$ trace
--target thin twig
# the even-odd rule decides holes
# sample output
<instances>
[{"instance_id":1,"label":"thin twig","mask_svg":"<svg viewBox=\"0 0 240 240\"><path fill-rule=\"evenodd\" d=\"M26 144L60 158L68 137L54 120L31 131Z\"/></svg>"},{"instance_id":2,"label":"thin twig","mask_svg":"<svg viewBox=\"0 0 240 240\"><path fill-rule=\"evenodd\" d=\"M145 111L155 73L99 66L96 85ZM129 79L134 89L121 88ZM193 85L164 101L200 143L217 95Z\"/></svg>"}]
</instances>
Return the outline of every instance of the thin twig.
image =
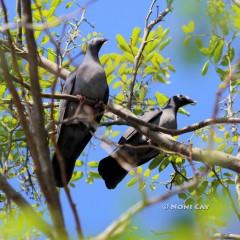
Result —
<instances>
[{"instance_id":1,"label":"thin twig","mask_svg":"<svg viewBox=\"0 0 240 240\"><path fill-rule=\"evenodd\" d=\"M207 127L211 125L226 124L239 124L240 122L240 118L228 118L224 117L226 118L207 119L197 123L184 127L178 130L175 130L163 128L153 124L145 122L139 119L139 124L145 126L154 131L159 131L170 135L175 136L201 129L205 127ZM115 121L108 122L104 122L100 123L100 126L122 125L128 125L130 124L126 121L122 120L113 120Z\"/></svg>"},{"instance_id":2,"label":"thin twig","mask_svg":"<svg viewBox=\"0 0 240 240\"><path fill-rule=\"evenodd\" d=\"M163 20L166 15L172 10L172 6L170 5L161 13L153 20L149 23L149 20L153 10L153 8L156 2L156 0L152 0L145 22L145 26L143 35L142 39L141 44L135 57L134 60L133 68L132 73L132 77L130 87L130 92L128 102L128 108L131 109L132 105L133 98L134 92L134 88L137 77L138 70L141 64L141 62L140 62L143 55L143 52L148 42L148 40L147 39L153 27Z\"/></svg>"},{"instance_id":3,"label":"thin twig","mask_svg":"<svg viewBox=\"0 0 240 240\"><path fill-rule=\"evenodd\" d=\"M22 43L22 27L20 23L22 18L22 5L21 1L23 0L17 0L16 3L17 20L18 25L17 32L17 42L21 47Z\"/></svg>"},{"instance_id":4,"label":"thin twig","mask_svg":"<svg viewBox=\"0 0 240 240\"><path fill-rule=\"evenodd\" d=\"M235 234L229 233L231 234L219 233L215 233L213 237L216 239L221 240L240 240L240 236L239 234Z\"/></svg>"}]
</instances>

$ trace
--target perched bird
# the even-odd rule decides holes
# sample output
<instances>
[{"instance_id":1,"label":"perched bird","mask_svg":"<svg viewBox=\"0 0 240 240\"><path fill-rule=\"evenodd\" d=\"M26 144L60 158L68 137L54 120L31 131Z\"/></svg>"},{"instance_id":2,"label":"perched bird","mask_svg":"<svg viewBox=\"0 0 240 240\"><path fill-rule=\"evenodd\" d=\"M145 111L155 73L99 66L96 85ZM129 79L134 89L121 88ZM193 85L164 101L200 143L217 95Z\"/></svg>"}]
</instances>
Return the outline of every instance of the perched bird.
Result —
<instances>
[{"instance_id":1,"label":"perched bird","mask_svg":"<svg viewBox=\"0 0 240 240\"><path fill-rule=\"evenodd\" d=\"M95 131L94 122L100 122L103 111L102 107L97 102L102 102L106 104L108 102L109 90L104 69L99 60L98 54L102 46L107 40L103 38L95 38L88 43L86 53L82 62L75 72L72 73L67 79L63 89L63 93L72 95L79 96L80 103L66 100L61 101L60 108L59 121L60 125L58 129L57 138L57 144L59 151L61 157L60 160L55 152L52 160L52 164L55 177L56 185L59 187L63 187L63 176L65 176L67 183L70 181L76 160L79 156L92 137L91 133ZM61 172L61 158L64 160L64 166L65 172ZM91 105L88 100L88 99L95 100Z\"/></svg>"},{"instance_id":2,"label":"perched bird","mask_svg":"<svg viewBox=\"0 0 240 240\"><path fill-rule=\"evenodd\" d=\"M135 130L134 128L130 127L120 139L118 143L120 146L115 149L111 155L101 160L99 163L98 169L99 173L105 182L107 188L111 189L115 188L120 181L125 177L130 169L134 167L139 166L147 162L159 154L159 150L149 147L150 140L140 133ZM177 113L179 108L185 105L190 104L195 104L196 102L189 98L185 96L181 95L176 95L169 99L166 105L163 109L158 109L146 112L140 119L153 124L169 129L177 129Z\"/></svg>"}]
</instances>

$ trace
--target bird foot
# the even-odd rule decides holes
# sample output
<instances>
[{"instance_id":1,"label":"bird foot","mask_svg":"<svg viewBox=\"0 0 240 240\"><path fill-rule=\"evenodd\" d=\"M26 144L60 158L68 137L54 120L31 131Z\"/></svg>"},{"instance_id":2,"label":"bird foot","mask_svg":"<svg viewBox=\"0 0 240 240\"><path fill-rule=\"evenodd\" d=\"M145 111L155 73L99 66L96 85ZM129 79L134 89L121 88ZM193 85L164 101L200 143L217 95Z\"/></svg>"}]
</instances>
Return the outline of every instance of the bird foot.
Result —
<instances>
[{"instance_id":1,"label":"bird foot","mask_svg":"<svg viewBox=\"0 0 240 240\"><path fill-rule=\"evenodd\" d=\"M86 97L82 95L76 95L76 96L79 100L79 104L75 112L74 116L79 116L77 115L81 112L84 102L86 101Z\"/></svg>"},{"instance_id":2,"label":"bird foot","mask_svg":"<svg viewBox=\"0 0 240 240\"><path fill-rule=\"evenodd\" d=\"M80 104L81 102L82 104L85 100L86 102L86 97L82 95L79 94L75 96L79 99Z\"/></svg>"}]
</instances>

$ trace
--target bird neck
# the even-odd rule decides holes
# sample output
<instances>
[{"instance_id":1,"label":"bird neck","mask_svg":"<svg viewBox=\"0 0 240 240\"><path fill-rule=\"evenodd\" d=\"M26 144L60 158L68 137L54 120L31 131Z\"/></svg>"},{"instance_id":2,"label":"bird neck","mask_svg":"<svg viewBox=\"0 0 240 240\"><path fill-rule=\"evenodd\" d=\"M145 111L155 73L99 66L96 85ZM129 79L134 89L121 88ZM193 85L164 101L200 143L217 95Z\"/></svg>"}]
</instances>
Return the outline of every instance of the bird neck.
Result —
<instances>
[{"instance_id":1,"label":"bird neck","mask_svg":"<svg viewBox=\"0 0 240 240\"><path fill-rule=\"evenodd\" d=\"M89 60L89 61L93 60L99 63L100 63L98 53L99 51L97 49L90 47L89 47L86 52L85 56L85 60Z\"/></svg>"},{"instance_id":2,"label":"bird neck","mask_svg":"<svg viewBox=\"0 0 240 240\"><path fill-rule=\"evenodd\" d=\"M163 109L168 109L168 110L173 112L175 115L175 117L179 108L179 106L177 106L175 102L174 102L171 98Z\"/></svg>"}]
</instances>

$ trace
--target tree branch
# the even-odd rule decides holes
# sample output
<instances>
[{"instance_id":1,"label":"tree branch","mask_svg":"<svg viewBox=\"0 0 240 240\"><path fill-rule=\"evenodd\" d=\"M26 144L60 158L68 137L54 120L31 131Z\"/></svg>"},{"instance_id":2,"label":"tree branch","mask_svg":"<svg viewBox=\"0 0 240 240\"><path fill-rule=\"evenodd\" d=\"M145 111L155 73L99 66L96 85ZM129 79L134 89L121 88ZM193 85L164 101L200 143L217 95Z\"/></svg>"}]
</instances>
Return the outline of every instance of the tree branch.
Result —
<instances>
[{"instance_id":1,"label":"tree branch","mask_svg":"<svg viewBox=\"0 0 240 240\"><path fill-rule=\"evenodd\" d=\"M176 141L170 136L163 133L157 133L151 130L147 127L139 124L139 119L134 116L129 110L125 111L118 109L114 108L111 104L106 107L107 110L112 112L131 124L135 129L151 139L153 143L157 145L160 149L166 152L174 153L182 156L188 158L192 156L193 160L209 164L210 165L215 165L232 170L240 174L240 160L238 157L218 151L210 151L207 149L202 149L194 147L190 150L188 145L183 144Z\"/></svg>"},{"instance_id":2,"label":"tree branch","mask_svg":"<svg viewBox=\"0 0 240 240\"><path fill-rule=\"evenodd\" d=\"M22 5L21 1L23 0L17 0L16 3L17 20L18 24L17 33L17 43L20 45L22 45L22 27L20 23L22 18Z\"/></svg>"},{"instance_id":3,"label":"tree branch","mask_svg":"<svg viewBox=\"0 0 240 240\"><path fill-rule=\"evenodd\" d=\"M194 131L211 125L222 124L239 124L240 122L240 118L236 118L230 117L211 119L207 119L191 125L184 127L183 128L178 130L162 128L154 124L149 123L137 118L133 115L134 120L137 121L140 125L145 126L154 131L159 131L163 133L175 136ZM75 96L71 95L63 94L55 94L41 93L42 98L57 99L73 101L79 101L79 98ZM108 122L104 122L100 123L100 126L123 125L128 125L130 124L126 121L122 120L114 120L116 121ZM12 75L10 75L13 81L14 81L21 84L28 90L30 90L30 86L26 83L22 83L21 80ZM86 99L86 102L93 103L97 101L94 99ZM119 105L114 104L115 108L119 109L123 109L124 108ZM114 111L114 108L109 111ZM132 116L129 116L130 120ZM127 112L130 114L131 115L131 112Z\"/></svg>"},{"instance_id":4,"label":"tree branch","mask_svg":"<svg viewBox=\"0 0 240 240\"><path fill-rule=\"evenodd\" d=\"M158 126L144 121L138 118L133 117L140 125L145 126L154 131L157 131L174 136L180 135L186 133L192 132L193 131L198 130L211 125L224 124L239 124L240 122L240 118L225 118L207 119L202 121L185 127L181 129L177 130L163 128ZM123 120L115 120L111 122L104 122L100 123L100 126L122 125L132 125L128 122ZM131 119L131 117L128 118Z\"/></svg>"},{"instance_id":5,"label":"tree branch","mask_svg":"<svg viewBox=\"0 0 240 240\"><path fill-rule=\"evenodd\" d=\"M215 233L213 237L216 239L221 240L240 240L240 235L238 234L229 234L219 233Z\"/></svg>"}]
</instances>

